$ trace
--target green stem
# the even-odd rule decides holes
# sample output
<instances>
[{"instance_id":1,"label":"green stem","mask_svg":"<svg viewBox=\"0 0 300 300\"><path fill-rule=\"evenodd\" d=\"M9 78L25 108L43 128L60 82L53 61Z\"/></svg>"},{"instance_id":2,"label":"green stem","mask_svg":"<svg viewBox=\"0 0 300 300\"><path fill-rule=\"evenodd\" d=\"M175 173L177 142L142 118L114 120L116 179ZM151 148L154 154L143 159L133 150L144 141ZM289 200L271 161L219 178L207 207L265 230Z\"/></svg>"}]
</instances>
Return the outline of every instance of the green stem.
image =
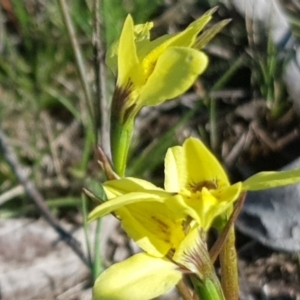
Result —
<instances>
[{"instance_id":1,"label":"green stem","mask_svg":"<svg viewBox=\"0 0 300 300\"><path fill-rule=\"evenodd\" d=\"M90 231L89 224L87 220L87 214L88 216L87 208L86 197L83 193L82 196L82 210L83 220L83 224L85 239L87 250L87 256L89 264L91 270L91 272L93 268L91 250L91 245L89 237L90 237Z\"/></svg>"},{"instance_id":2,"label":"green stem","mask_svg":"<svg viewBox=\"0 0 300 300\"><path fill-rule=\"evenodd\" d=\"M101 272L102 268L101 258L100 249L100 239L101 223L101 219L98 219L97 221L96 228L94 246L94 252L93 271L93 277L94 281L97 279Z\"/></svg>"},{"instance_id":3,"label":"green stem","mask_svg":"<svg viewBox=\"0 0 300 300\"><path fill-rule=\"evenodd\" d=\"M130 120L124 124L120 122L115 122L112 118L111 123L111 139L112 157L114 168L116 172L119 176L124 177L126 168L127 160L131 139L133 129L134 119Z\"/></svg>"},{"instance_id":4,"label":"green stem","mask_svg":"<svg viewBox=\"0 0 300 300\"><path fill-rule=\"evenodd\" d=\"M202 280L200 280L194 276L190 277L196 292L201 300L225 300L225 298L219 280L214 272L209 276L211 277L206 277Z\"/></svg>"}]
</instances>

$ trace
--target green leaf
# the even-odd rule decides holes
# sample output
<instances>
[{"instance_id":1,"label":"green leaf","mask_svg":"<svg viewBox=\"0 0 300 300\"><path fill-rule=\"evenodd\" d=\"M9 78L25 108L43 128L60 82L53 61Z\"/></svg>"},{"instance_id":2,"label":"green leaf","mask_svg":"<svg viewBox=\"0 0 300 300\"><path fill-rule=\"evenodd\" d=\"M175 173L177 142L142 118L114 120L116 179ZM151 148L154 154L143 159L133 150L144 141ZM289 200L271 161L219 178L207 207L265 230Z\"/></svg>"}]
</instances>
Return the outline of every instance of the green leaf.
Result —
<instances>
[{"instance_id":1,"label":"green leaf","mask_svg":"<svg viewBox=\"0 0 300 300\"><path fill-rule=\"evenodd\" d=\"M265 189L274 188L283 186L293 184L300 182L300 169L296 169L298 170L293 170L277 172L261 172L254 175L243 182L242 186L243 190L250 191L260 190Z\"/></svg>"}]
</instances>

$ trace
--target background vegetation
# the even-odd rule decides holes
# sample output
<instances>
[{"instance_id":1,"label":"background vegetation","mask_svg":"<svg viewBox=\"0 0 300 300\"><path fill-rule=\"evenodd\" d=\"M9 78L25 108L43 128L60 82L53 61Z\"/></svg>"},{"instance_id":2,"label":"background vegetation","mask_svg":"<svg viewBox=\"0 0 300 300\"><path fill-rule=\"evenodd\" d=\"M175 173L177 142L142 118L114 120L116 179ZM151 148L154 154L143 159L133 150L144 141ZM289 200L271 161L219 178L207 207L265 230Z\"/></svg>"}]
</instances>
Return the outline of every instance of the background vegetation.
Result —
<instances>
[{"instance_id":1,"label":"background vegetation","mask_svg":"<svg viewBox=\"0 0 300 300\"><path fill-rule=\"evenodd\" d=\"M144 108L136 122L136 130L130 156L128 175L151 178L155 182L162 185L163 171L163 160L166 149L192 134L201 137L223 161L230 173L233 181L242 179L261 169L277 169L299 155L299 113L295 110L287 92L283 79L284 68L293 55L292 51L287 51L274 45L267 30L259 30L260 26L242 16L230 5L226 6L217 0L190 1L160 0L147 1L141 0L102 0L99 9L95 14L94 0L81 1L1 0L0 18L0 129L7 137L6 141L18 158L18 165L29 180L40 191L47 206L54 217L75 222L82 210L82 187L86 187L98 194L102 194L99 184L103 176L97 163L96 140L107 142L104 137L109 104L115 80L111 72L107 70L106 98L99 94L97 59L95 53L100 55L95 42L95 15L99 13L101 20L101 38L105 51L119 35L125 16L130 12L137 24L154 19L153 37L182 29L191 21L210 8L219 5L213 23L229 17L233 20L204 51L210 56L210 65L207 71L183 97L154 108ZM0 155L0 218L27 217L39 217L41 212L28 194L16 171L3 151ZM63 3L67 6L78 44L79 57L74 51L62 12ZM89 202L87 210L95 204Z\"/></svg>"}]
</instances>

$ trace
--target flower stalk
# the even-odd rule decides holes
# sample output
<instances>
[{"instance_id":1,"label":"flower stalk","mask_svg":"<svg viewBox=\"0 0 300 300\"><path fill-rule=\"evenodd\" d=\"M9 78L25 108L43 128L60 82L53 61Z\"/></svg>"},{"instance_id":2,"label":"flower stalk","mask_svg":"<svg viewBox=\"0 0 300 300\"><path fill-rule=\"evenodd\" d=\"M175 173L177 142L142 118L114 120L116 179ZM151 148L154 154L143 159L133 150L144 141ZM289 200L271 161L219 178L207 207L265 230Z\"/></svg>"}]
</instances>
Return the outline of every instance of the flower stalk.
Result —
<instances>
[{"instance_id":1,"label":"flower stalk","mask_svg":"<svg viewBox=\"0 0 300 300\"><path fill-rule=\"evenodd\" d=\"M221 282L223 291L226 299L235 300L239 300L239 293L238 270L238 265L237 254L235 244L235 231L234 227L231 227L229 234L221 251L220 256L220 261L222 278Z\"/></svg>"},{"instance_id":2,"label":"flower stalk","mask_svg":"<svg viewBox=\"0 0 300 300\"><path fill-rule=\"evenodd\" d=\"M125 176L126 165L131 139L133 129L133 125L134 121L130 120L124 124L112 115L111 122L111 128L112 132L111 136L111 140L112 158L115 171L121 178Z\"/></svg>"}]
</instances>

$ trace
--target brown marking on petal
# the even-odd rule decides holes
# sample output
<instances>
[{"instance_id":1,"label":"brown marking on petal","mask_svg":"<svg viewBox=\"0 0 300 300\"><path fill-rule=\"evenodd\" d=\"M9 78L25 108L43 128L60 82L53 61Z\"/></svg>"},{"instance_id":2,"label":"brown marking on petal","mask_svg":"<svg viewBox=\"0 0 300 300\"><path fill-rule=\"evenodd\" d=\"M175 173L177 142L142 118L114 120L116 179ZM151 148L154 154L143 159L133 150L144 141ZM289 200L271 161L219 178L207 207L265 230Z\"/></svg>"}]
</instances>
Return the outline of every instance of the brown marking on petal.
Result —
<instances>
[{"instance_id":1,"label":"brown marking on petal","mask_svg":"<svg viewBox=\"0 0 300 300\"><path fill-rule=\"evenodd\" d=\"M121 87L117 85L116 86L112 99L111 113L112 117L112 118L116 119L123 120L124 116L126 112L124 110L126 106L126 102L128 102L128 100L133 89L133 83L129 80L125 87Z\"/></svg>"},{"instance_id":2,"label":"brown marking on petal","mask_svg":"<svg viewBox=\"0 0 300 300\"><path fill-rule=\"evenodd\" d=\"M218 188L218 184L217 181L202 181L197 183L189 184L189 186L192 192L194 192L201 191L203 187L205 187L209 190L214 190Z\"/></svg>"},{"instance_id":3,"label":"brown marking on petal","mask_svg":"<svg viewBox=\"0 0 300 300\"><path fill-rule=\"evenodd\" d=\"M133 113L136 107L136 103L132 103L132 105L128 106L125 111L124 113L123 120L125 123L130 117L134 117L135 114Z\"/></svg>"},{"instance_id":4,"label":"brown marking on petal","mask_svg":"<svg viewBox=\"0 0 300 300\"><path fill-rule=\"evenodd\" d=\"M151 216L151 218L159 224L160 228L163 233L168 233L169 231L169 226L160 220L156 217L155 216Z\"/></svg>"},{"instance_id":5,"label":"brown marking on petal","mask_svg":"<svg viewBox=\"0 0 300 300\"><path fill-rule=\"evenodd\" d=\"M193 246L185 250L183 253L182 261L184 266L184 263L193 265L197 271L200 278L205 278L207 274L211 274L213 266L210 262L210 259L209 254L207 250L207 246L205 241L204 234L203 230L199 230L199 235Z\"/></svg>"}]
</instances>

